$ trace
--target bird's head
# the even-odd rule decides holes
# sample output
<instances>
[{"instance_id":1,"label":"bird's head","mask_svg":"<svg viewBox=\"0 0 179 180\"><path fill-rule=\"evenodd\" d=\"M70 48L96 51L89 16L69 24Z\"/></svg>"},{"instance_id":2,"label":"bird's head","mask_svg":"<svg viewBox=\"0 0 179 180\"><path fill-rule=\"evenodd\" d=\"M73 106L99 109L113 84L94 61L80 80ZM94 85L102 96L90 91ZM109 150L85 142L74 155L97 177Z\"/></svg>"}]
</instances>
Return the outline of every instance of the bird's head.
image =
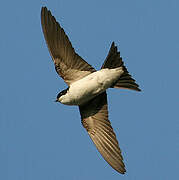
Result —
<instances>
[{"instance_id":1,"label":"bird's head","mask_svg":"<svg viewBox=\"0 0 179 180\"><path fill-rule=\"evenodd\" d=\"M56 99L55 102L59 102L64 103L62 102L64 98L63 99L64 96L67 92L69 88L66 89L62 91L58 94Z\"/></svg>"}]
</instances>

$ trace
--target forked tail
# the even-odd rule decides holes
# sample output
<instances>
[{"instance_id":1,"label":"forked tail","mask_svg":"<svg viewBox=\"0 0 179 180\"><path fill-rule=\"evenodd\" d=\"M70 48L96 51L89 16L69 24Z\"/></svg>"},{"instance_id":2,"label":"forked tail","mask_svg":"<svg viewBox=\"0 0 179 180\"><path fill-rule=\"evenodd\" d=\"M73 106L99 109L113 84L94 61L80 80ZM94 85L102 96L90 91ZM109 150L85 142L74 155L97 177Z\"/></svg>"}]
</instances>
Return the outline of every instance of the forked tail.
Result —
<instances>
[{"instance_id":1,"label":"forked tail","mask_svg":"<svg viewBox=\"0 0 179 180\"><path fill-rule=\"evenodd\" d=\"M114 41L111 46L110 50L101 68L102 69L107 68L111 69L119 67L121 67L122 65L124 73L120 76L120 78L114 84L112 87L113 88L123 88L130 89L138 91L142 91L139 89L139 85L135 83L135 81L131 76L127 70L127 68L125 67L121 57L120 56L120 52L117 51L117 47L115 46Z\"/></svg>"}]
</instances>

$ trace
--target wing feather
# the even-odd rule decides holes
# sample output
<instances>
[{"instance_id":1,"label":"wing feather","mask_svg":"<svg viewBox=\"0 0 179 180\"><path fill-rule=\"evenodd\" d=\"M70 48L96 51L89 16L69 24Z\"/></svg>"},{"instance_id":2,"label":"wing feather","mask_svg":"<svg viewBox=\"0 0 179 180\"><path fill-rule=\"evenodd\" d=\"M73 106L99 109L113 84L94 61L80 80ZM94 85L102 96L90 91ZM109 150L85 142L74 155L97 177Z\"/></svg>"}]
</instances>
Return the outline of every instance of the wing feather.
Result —
<instances>
[{"instance_id":1,"label":"wing feather","mask_svg":"<svg viewBox=\"0 0 179 180\"><path fill-rule=\"evenodd\" d=\"M44 35L50 54L54 62L56 71L64 80L68 85L88 75L93 72L95 72L95 69L84 60L77 54L72 46L72 45L64 31L51 13L46 7L42 7L41 14L41 22Z\"/></svg>"},{"instance_id":2,"label":"wing feather","mask_svg":"<svg viewBox=\"0 0 179 180\"><path fill-rule=\"evenodd\" d=\"M108 118L107 97L106 92L104 92L93 99L87 103L79 107L83 125L86 129L90 137L103 157L114 169L120 173L124 174L125 172L125 167L117 139L110 122Z\"/></svg>"}]
</instances>

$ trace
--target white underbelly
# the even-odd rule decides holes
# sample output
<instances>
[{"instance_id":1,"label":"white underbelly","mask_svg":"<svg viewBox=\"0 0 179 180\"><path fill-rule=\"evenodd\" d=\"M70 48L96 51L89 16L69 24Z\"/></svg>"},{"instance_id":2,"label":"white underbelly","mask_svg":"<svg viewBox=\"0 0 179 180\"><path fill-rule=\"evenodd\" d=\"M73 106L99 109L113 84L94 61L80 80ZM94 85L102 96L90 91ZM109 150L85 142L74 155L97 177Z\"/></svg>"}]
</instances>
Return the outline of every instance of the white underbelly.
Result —
<instances>
[{"instance_id":1,"label":"white underbelly","mask_svg":"<svg viewBox=\"0 0 179 180\"><path fill-rule=\"evenodd\" d=\"M122 68L118 68L114 69L103 69L99 71L93 73L77 81L70 85L68 93L68 96L66 100L67 102L65 103L64 101L64 104L73 105L80 105L90 100L99 94L103 92L108 88L116 81L118 80L120 76L123 72Z\"/></svg>"}]
</instances>

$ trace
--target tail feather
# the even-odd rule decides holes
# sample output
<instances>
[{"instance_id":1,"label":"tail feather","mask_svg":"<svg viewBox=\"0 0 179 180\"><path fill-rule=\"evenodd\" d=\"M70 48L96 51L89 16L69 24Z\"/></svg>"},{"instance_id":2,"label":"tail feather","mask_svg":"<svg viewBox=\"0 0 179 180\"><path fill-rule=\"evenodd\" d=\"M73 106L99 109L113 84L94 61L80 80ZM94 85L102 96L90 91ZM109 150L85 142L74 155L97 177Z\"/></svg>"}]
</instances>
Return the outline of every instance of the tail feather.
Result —
<instances>
[{"instance_id":1,"label":"tail feather","mask_svg":"<svg viewBox=\"0 0 179 180\"><path fill-rule=\"evenodd\" d=\"M101 68L102 69L107 68L112 69L117 68L122 66L123 68L124 73L121 75L117 82L116 81L112 87L113 88L123 88L130 89L138 91L142 91L139 89L139 85L135 83L135 81L131 76L127 70L127 68L125 67L121 57L120 56L120 52L117 51L117 47L115 46L114 41L111 46L110 50Z\"/></svg>"},{"instance_id":2,"label":"tail feather","mask_svg":"<svg viewBox=\"0 0 179 180\"><path fill-rule=\"evenodd\" d=\"M117 47L115 45L113 41L112 44L108 54L101 68L102 69L107 68L111 69L123 66L123 62L121 57L120 56L120 52L117 51Z\"/></svg>"}]
</instances>

